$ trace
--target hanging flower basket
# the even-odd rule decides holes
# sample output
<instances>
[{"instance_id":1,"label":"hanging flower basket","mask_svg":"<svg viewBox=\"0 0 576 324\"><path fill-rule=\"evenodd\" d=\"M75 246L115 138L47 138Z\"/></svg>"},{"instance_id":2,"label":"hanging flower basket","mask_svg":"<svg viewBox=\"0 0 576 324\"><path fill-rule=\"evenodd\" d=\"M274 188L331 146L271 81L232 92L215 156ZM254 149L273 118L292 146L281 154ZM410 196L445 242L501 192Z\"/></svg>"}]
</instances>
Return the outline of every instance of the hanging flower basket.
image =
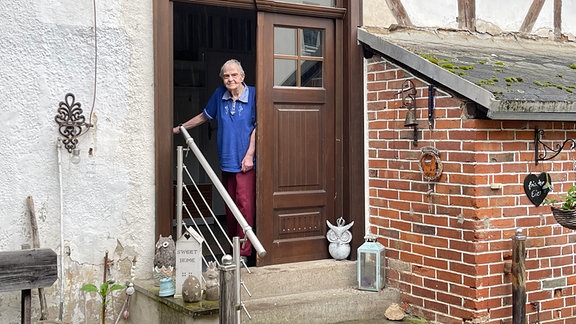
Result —
<instances>
[{"instance_id":1,"label":"hanging flower basket","mask_svg":"<svg viewBox=\"0 0 576 324\"><path fill-rule=\"evenodd\" d=\"M551 210L554 217L559 224L567 228L574 230L576 230L576 210L574 209L567 210L559 208L556 208L551 206Z\"/></svg>"}]
</instances>

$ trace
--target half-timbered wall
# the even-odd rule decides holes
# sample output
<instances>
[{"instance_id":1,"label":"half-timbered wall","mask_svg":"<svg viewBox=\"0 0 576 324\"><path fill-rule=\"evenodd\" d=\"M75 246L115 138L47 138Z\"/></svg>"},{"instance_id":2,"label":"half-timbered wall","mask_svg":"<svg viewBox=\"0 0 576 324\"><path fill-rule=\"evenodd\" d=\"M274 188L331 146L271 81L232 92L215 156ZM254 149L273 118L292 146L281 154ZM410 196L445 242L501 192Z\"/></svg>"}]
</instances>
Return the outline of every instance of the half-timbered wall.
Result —
<instances>
[{"instance_id":1,"label":"half-timbered wall","mask_svg":"<svg viewBox=\"0 0 576 324\"><path fill-rule=\"evenodd\" d=\"M526 278L528 323L574 323L576 316L574 249L576 233L564 228L555 221L548 206L537 207L529 201L523 187L526 175L547 172L551 175L554 192L548 195L559 197L576 181L575 166L576 153L568 149L553 160L534 164L534 128L545 129L544 140L552 142L576 137L576 128L573 122L504 121L475 119L473 111L465 99L437 87L434 99L434 128L430 129L428 123L428 87L430 83L374 54L367 62L366 89L368 182L370 231L377 235L386 248L387 262L387 286L398 288L402 293L403 306L411 313L441 323L512 323L512 278L510 272L513 234L519 227L527 237ZM407 108L403 105L399 91L406 80L411 80L416 88L416 118L419 124L418 145L413 145L413 129L404 126ZM442 164L442 174L438 180L426 181L418 165L425 147L437 148Z\"/></svg>"},{"instance_id":2,"label":"half-timbered wall","mask_svg":"<svg viewBox=\"0 0 576 324\"><path fill-rule=\"evenodd\" d=\"M496 35L504 33L517 32L528 34L533 34L558 39L576 39L576 2L572 1L552 0L522 0L500 1L454 0L433 0L429 1L413 0L363 0L364 26L380 27L401 26L461 29L480 32L490 35Z\"/></svg>"}]
</instances>

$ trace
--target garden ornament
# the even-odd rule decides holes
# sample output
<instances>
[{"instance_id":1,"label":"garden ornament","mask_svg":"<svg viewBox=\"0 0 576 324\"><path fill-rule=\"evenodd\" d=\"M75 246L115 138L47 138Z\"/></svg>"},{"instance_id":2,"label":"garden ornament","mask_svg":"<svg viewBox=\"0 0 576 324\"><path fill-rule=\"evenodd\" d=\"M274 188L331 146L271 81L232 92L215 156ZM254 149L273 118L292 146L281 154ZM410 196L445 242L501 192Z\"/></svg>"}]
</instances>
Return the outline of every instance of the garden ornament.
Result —
<instances>
[{"instance_id":1,"label":"garden ornament","mask_svg":"<svg viewBox=\"0 0 576 324\"><path fill-rule=\"evenodd\" d=\"M328 231L326 236L329 242L329 252L332 257L337 260L341 260L345 259L349 256L351 248L349 243L351 242L352 236L351 232L348 230L354 225L354 221L344 226L345 220L341 217L337 219L337 226L335 226L327 220L327 224L330 229Z\"/></svg>"}]
</instances>

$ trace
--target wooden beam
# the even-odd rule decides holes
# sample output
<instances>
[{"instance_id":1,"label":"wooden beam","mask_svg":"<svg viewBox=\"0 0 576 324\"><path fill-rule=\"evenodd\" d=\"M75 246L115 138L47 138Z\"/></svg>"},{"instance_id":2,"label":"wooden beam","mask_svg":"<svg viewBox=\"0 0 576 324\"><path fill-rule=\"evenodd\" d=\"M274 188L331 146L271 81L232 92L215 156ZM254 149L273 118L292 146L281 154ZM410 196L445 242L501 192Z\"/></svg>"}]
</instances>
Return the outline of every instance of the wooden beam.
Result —
<instances>
[{"instance_id":1,"label":"wooden beam","mask_svg":"<svg viewBox=\"0 0 576 324\"><path fill-rule=\"evenodd\" d=\"M42 249L31 249L15 251L8 251L0 252L0 292L24 290L33 289L51 286L57 278L57 255L53 250L46 248Z\"/></svg>"},{"instance_id":2,"label":"wooden beam","mask_svg":"<svg viewBox=\"0 0 576 324\"><path fill-rule=\"evenodd\" d=\"M172 156L173 138L172 130L173 124L173 81L172 6L172 2L168 0L154 0L153 6L154 26L154 91L155 99L154 103L155 137L155 157L156 219L156 238L160 235L167 236L172 234L172 221L175 207L172 200L173 172Z\"/></svg>"},{"instance_id":3,"label":"wooden beam","mask_svg":"<svg viewBox=\"0 0 576 324\"><path fill-rule=\"evenodd\" d=\"M519 31L522 33L530 33L536 21L545 2L545 0L533 0L533 2L529 9L528 13L527 13Z\"/></svg>"},{"instance_id":4,"label":"wooden beam","mask_svg":"<svg viewBox=\"0 0 576 324\"><path fill-rule=\"evenodd\" d=\"M562 32L562 27L561 29L562 21L562 14L561 16L562 10L562 0L554 0L554 31L555 39L559 40L560 38L561 40Z\"/></svg>"},{"instance_id":5,"label":"wooden beam","mask_svg":"<svg viewBox=\"0 0 576 324\"><path fill-rule=\"evenodd\" d=\"M475 0L458 0L458 16L457 20L459 25L459 28L471 31L475 31Z\"/></svg>"},{"instance_id":6,"label":"wooden beam","mask_svg":"<svg viewBox=\"0 0 576 324\"><path fill-rule=\"evenodd\" d=\"M387 4L393 15L396 18L398 25L405 26L412 26L411 20L410 20L408 15L400 0L386 0Z\"/></svg>"},{"instance_id":7,"label":"wooden beam","mask_svg":"<svg viewBox=\"0 0 576 324\"><path fill-rule=\"evenodd\" d=\"M354 0L346 0L344 5L348 13L343 22L343 37L342 41L343 51L342 63L343 69L342 101L343 109L341 118L342 128L342 174L339 183L339 189L342 193L342 214L347 222L354 221L354 225L351 230L353 234L351 243L352 249L350 258L354 261L357 257L357 248L364 243L365 227L365 217L364 160L364 139L363 88L363 50L357 39L358 27L363 25L361 11L362 5L360 1Z\"/></svg>"}]
</instances>

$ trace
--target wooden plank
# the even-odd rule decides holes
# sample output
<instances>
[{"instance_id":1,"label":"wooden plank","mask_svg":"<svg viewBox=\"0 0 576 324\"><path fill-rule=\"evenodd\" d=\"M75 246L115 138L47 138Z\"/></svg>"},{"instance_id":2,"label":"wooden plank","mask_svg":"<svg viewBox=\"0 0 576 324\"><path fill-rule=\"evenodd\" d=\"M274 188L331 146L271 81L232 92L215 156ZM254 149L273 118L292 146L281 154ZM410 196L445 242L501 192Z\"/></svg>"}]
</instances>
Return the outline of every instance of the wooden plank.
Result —
<instances>
[{"instance_id":1,"label":"wooden plank","mask_svg":"<svg viewBox=\"0 0 576 324\"><path fill-rule=\"evenodd\" d=\"M545 2L545 0L533 0L533 2L529 9L529 10L520 28L520 32L525 33L530 33L536 21Z\"/></svg>"},{"instance_id":2,"label":"wooden plank","mask_svg":"<svg viewBox=\"0 0 576 324\"><path fill-rule=\"evenodd\" d=\"M33 289L51 286L57 278L57 255L52 249L45 248L43 249L32 249L16 251L10 251L0 252L0 292Z\"/></svg>"},{"instance_id":3,"label":"wooden plank","mask_svg":"<svg viewBox=\"0 0 576 324\"><path fill-rule=\"evenodd\" d=\"M400 0L386 0L387 4L393 15L396 18L398 25L403 26L412 26L411 20L410 20L408 15Z\"/></svg>"},{"instance_id":4,"label":"wooden plank","mask_svg":"<svg viewBox=\"0 0 576 324\"><path fill-rule=\"evenodd\" d=\"M560 40L562 35L562 0L555 0L554 3L554 31L555 39Z\"/></svg>"},{"instance_id":5,"label":"wooden plank","mask_svg":"<svg viewBox=\"0 0 576 324\"><path fill-rule=\"evenodd\" d=\"M471 31L475 31L475 0L458 0L458 18L459 28Z\"/></svg>"}]
</instances>

